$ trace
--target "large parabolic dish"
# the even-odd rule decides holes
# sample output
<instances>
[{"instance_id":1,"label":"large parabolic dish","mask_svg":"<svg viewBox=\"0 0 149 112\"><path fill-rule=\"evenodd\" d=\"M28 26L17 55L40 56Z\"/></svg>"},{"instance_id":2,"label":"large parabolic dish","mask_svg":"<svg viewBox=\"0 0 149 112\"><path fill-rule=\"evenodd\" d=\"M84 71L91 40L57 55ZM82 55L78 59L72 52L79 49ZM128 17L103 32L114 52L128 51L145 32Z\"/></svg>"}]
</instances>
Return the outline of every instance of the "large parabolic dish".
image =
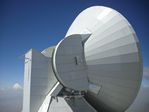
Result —
<instances>
[{"instance_id":1,"label":"large parabolic dish","mask_svg":"<svg viewBox=\"0 0 149 112\"><path fill-rule=\"evenodd\" d=\"M105 7L101 6L95 6L87 9L80 13L74 21L67 32L66 37L73 34L90 34L90 36L87 40L84 45L84 49L85 59L87 67L87 75L90 83L94 85L99 86L100 90L96 94L88 89L87 95L86 99L87 98L89 102L99 110L104 109L102 110L119 111L123 111L129 107L135 98L138 92L141 83L142 77L142 61L140 51L139 43L135 32L130 24L125 17L118 12L110 8Z\"/></svg>"},{"instance_id":2,"label":"large parabolic dish","mask_svg":"<svg viewBox=\"0 0 149 112\"><path fill-rule=\"evenodd\" d=\"M88 8L79 14L70 27L66 35L57 45L48 48L41 52L41 53L33 49L26 53L25 58L24 92L23 101L23 112L91 112L124 112L133 102L136 97L140 87L142 79L143 66L139 44L136 34L132 27L125 17L118 12L110 8L101 6L94 6L89 8Z\"/></svg>"}]
</instances>

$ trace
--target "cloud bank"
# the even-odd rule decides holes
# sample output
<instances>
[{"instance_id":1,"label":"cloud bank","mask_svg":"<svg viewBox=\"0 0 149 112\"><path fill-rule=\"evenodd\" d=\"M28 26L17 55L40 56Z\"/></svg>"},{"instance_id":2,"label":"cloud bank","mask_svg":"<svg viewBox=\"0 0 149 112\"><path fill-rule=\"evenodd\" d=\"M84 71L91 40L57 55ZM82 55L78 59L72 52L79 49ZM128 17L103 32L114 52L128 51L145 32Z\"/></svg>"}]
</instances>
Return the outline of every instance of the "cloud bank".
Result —
<instances>
[{"instance_id":1,"label":"cloud bank","mask_svg":"<svg viewBox=\"0 0 149 112\"><path fill-rule=\"evenodd\" d=\"M23 90L21 86L17 83L15 83L10 89L0 88L0 112L21 112L22 110L23 94ZM134 102L126 112L148 112L149 108L149 68L145 67L147 68L144 68L143 79L140 90L137 97Z\"/></svg>"},{"instance_id":2,"label":"cloud bank","mask_svg":"<svg viewBox=\"0 0 149 112\"><path fill-rule=\"evenodd\" d=\"M7 89L3 88L0 89L0 112L21 112L22 108L23 94L23 90L21 86L17 83L13 85L12 88Z\"/></svg>"}]
</instances>

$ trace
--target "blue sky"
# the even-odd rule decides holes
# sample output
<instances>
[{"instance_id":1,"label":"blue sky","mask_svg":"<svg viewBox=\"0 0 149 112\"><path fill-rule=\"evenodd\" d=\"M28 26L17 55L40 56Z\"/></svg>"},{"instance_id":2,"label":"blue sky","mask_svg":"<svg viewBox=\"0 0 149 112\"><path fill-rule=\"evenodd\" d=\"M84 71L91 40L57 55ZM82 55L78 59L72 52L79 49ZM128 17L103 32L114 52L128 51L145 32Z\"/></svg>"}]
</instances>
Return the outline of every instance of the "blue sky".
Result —
<instances>
[{"instance_id":1,"label":"blue sky","mask_svg":"<svg viewBox=\"0 0 149 112\"><path fill-rule=\"evenodd\" d=\"M144 67L149 68L149 59L148 61L149 53L149 13L149 5L147 1L139 0L81 0L55 0L51 1L51 0L46 1L42 0L40 1L36 0L32 1L22 0L0 0L0 87L8 87L12 85L17 82L23 85L23 81L24 63L23 56L30 48L34 48L41 51L49 46L53 45L59 42L63 38L69 27L75 18L81 11L90 6L97 5L101 5L110 7L115 9L121 13L127 18L134 28L138 36L141 46L142 53L144 62Z\"/></svg>"}]
</instances>

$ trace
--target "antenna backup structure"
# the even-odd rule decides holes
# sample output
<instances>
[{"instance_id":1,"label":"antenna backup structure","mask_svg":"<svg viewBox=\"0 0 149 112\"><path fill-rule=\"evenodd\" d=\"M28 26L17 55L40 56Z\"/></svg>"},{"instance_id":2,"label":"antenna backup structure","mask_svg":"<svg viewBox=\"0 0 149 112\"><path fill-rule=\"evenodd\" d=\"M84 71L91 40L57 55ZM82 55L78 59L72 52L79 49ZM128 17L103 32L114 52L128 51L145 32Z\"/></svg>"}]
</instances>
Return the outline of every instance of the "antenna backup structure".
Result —
<instances>
[{"instance_id":1,"label":"antenna backup structure","mask_svg":"<svg viewBox=\"0 0 149 112\"><path fill-rule=\"evenodd\" d=\"M139 42L135 33L135 32L129 23L121 14L114 10L110 8L101 6L96 6L88 8L79 14L70 27L64 38L56 45L45 49L41 53L37 51L32 49L26 53L25 58L24 88L23 103L23 112L98 112L123 112L131 105L135 98L138 92L141 83L142 77L142 68L143 70L141 55L139 46Z\"/></svg>"}]
</instances>

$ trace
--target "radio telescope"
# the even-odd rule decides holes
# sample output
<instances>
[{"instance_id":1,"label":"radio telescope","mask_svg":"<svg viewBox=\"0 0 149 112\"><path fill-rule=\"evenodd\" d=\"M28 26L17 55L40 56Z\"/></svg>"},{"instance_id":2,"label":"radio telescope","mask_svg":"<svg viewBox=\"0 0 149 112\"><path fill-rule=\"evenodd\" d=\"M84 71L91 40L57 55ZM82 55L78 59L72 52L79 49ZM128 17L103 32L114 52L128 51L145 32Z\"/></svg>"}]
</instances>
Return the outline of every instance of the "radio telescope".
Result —
<instances>
[{"instance_id":1,"label":"radio telescope","mask_svg":"<svg viewBox=\"0 0 149 112\"><path fill-rule=\"evenodd\" d=\"M39 52L33 49L29 50L25 55L25 64L24 83L23 106L23 112L98 112L123 112L131 105L135 98L139 90L142 79L142 71L143 67L140 49L138 40L135 32L130 24L125 17L118 12L110 8L101 6L93 6L81 12L76 18L70 27L66 35L57 45L53 46L47 48L41 52Z\"/></svg>"}]
</instances>

